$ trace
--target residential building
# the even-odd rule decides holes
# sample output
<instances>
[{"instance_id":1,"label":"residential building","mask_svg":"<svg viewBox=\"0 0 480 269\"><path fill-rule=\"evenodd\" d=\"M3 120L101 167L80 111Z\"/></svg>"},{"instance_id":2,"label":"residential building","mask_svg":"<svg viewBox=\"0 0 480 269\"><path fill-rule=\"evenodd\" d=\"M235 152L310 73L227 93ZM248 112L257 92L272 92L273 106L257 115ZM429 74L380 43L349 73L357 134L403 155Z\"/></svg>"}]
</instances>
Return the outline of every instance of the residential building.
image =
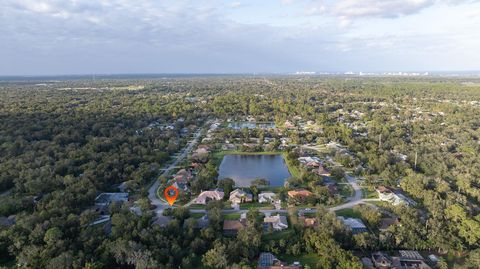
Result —
<instances>
[{"instance_id":1,"label":"residential building","mask_svg":"<svg viewBox=\"0 0 480 269\"><path fill-rule=\"evenodd\" d=\"M224 220L223 225L223 233L226 235L235 235L242 229L246 227L247 222L246 218L246 214L242 214L239 220Z\"/></svg>"},{"instance_id":2,"label":"residential building","mask_svg":"<svg viewBox=\"0 0 480 269\"><path fill-rule=\"evenodd\" d=\"M230 193L229 201L233 202L231 203L234 204L238 204L248 202L252 202L253 200L253 196L251 193L247 193L247 192L241 189L236 189Z\"/></svg>"},{"instance_id":3,"label":"residential building","mask_svg":"<svg viewBox=\"0 0 480 269\"><path fill-rule=\"evenodd\" d=\"M288 228L288 222L286 216L276 215L274 216L266 216L264 219L264 226L265 228L269 228L270 226L276 231L280 231Z\"/></svg>"},{"instance_id":4,"label":"residential building","mask_svg":"<svg viewBox=\"0 0 480 269\"><path fill-rule=\"evenodd\" d=\"M381 231L385 231L390 227L394 225L398 225L400 223L398 218L382 218L380 221L379 230Z\"/></svg>"},{"instance_id":5,"label":"residential building","mask_svg":"<svg viewBox=\"0 0 480 269\"><path fill-rule=\"evenodd\" d=\"M289 265L284 263L275 257L272 253L268 252L264 252L260 254L258 262L257 269L300 269L302 265L298 262L294 262L293 264Z\"/></svg>"},{"instance_id":6,"label":"residential building","mask_svg":"<svg viewBox=\"0 0 480 269\"><path fill-rule=\"evenodd\" d=\"M258 202L261 203L274 203L277 196L275 193L271 192L263 192L258 195Z\"/></svg>"},{"instance_id":7,"label":"residential building","mask_svg":"<svg viewBox=\"0 0 480 269\"><path fill-rule=\"evenodd\" d=\"M128 193L100 193L95 199L95 203L96 205L107 206L111 203L114 202L124 202L128 201Z\"/></svg>"},{"instance_id":8,"label":"residential building","mask_svg":"<svg viewBox=\"0 0 480 269\"><path fill-rule=\"evenodd\" d=\"M289 129L293 129L295 128L295 124L288 120L286 120L284 124L285 128Z\"/></svg>"},{"instance_id":9,"label":"residential building","mask_svg":"<svg viewBox=\"0 0 480 269\"><path fill-rule=\"evenodd\" d=\"M342 223L346 226L351 230L352 234L357 234L367 232L369 231L361 219L355 218L347 218L340 216L339 215L338 219L342 221Z\"/></svg>"},{"instance_id":10,"label":"residential building","mask_svg":"<svg viewBox=\"0 0 480 269\"><path fill-rule=\"evenodd\" d=\"M320 164L317 169L315 169L312 171L318 175L323 176L327 176L327 177L331 176L331 174L330 170L326 169L323 165Z\"/></svg>"},{"instance_id":11,"label":"residential building","mask_svg":"<svg viewBox=\"0 0 480 269\"><path fill-rule=\"evenodd\" d=\"M300 223L304 225L302 226L309 228L315 227L319 224L318 223L316 219L317 218L312 218L301 216L298 218L299 222Z\"/></svg>"},{"instance_id":12,"label":"residential building","mask_svg":"<svg viewBox=\"0 0 480 269\"><path fill-rule=\"evenodd\" d=\"M194 203L197 204L206 204L210 201L215 200L222 200L224 196L224 192L223 191L219 189L214 189L216 190L210 190L201 192L197 198L196 198Z\"/></svg>"},{"instance_id":13,"label":"residential building","mask_svg":"<svg viewBox=\"0 0 480 269\"><path fill-rule=\"evenodd\" d=\"M372 260L375 267L376 268L380 269L384 269L391 268L392 264L392 259L388 254L381 252L376 252L372 253Z\"/></svg>"},{"instance_id":14,"label":"residential building","mask_svg":"<svg viewBox=\"0 0 480 269\"><path fill-rule=\"evenodd\" d=\"M378 186L376 190L378 194L381 201L385 201L390 203L394 205L399 205L403 204L407 205L411 205L415 206L416 202L402 193L403 192L399 189L393 190L384 186Z\"/></svg>"},{"instance_id":15,"label":"residential building","mask_svg":"<svg viewBox=\"0 0 480 269\"><path fill-rule=\"evenodd\" d=\"M294 196L298 196L307 197L313 195L310 191L306 190L290 190L292 191L288 191L288 196L292 198L296 197Z\"/></svg>"},{"instance_id":16,"label":"residential building","mask_svg":"<svg viewBox=\"0 0 480 269\"><path fill-rule=\"evenodd\" d=\"M408 250L400 250L399 253L399 257L398 259L394 259L393 265L399 267L397 268L414 269L431 269L431 267L425 263L425 259L420 255L418 251Z\"/></svg>"}]
</instances>

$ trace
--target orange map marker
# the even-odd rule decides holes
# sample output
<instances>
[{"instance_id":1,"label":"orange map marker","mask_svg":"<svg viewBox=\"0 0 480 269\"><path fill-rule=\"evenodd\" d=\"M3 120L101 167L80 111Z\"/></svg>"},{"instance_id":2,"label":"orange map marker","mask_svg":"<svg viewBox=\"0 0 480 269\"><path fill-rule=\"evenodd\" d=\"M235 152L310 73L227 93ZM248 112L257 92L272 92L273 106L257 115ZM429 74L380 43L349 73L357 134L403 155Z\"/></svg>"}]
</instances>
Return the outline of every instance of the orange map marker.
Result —
<instances>
[{"instance_id":1,"label":"orange map marker","mask_svg":"<svg viewBox=\"0 0 480 269\"><path fill-rule=\"evenodd\" d=\"M179 191L176 187L172 186L168 186L164 191L164 195L168 203L172 206L176 200L178 196L179 192Z\"/></svg>"}]
</instances>

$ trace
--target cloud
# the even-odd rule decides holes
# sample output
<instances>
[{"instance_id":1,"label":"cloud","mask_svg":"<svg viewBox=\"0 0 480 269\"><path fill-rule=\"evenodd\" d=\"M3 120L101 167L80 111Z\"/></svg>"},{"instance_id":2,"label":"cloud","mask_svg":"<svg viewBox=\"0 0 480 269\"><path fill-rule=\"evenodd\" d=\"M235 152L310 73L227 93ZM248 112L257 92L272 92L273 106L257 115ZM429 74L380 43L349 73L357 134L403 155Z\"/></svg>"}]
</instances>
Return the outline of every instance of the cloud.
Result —
<instances>
[{"instance_id":1,"label":"cloud","mask_svg":"<svg viewBox=\"0 0 480 269\"><path fill-rule=\"evenodd\" d=\"M420 53L461 51L465 56L458 56L472 66L479 62L477 50L480 37L478 33L478 18L470 16L478 5L467 6L467 0L460 4L452 4L450 0L442 1L444 9L428 8L434 2L427 0L382 1L378 0L353 1L349 0L291 0L275 1L257 5L249 1L213 0L183 0L167 1L145 0L103 0L99 1L81 0L3 0L0 15L0 74L73 73L183 72L277 72L301 70L340 70L361 68L368 62L369 67L393 66L396 60L407 63L417 60ZM299 14L308 6L311 13L319 16L286 16L278 14ZM362 20L366 18L392 18L403 17L397 20ZM253 16L266 16L258 20L249 20ZM249 13L250 8L255 9L255 15ZM449 20L437 21L438 16ZM361 22L350 28L355 21ZM415 57L407 57L415 52ZM406 15L421 13L416 16ZM414 31L416 36L409 36Z\"/></svg>"},{"instance_id":2,"label":"cloud","mask_svg":"<svg viewBox=\"0 0 480 269\"><path fill-rule=\"evenodd\" d=\"M314 0L307 10L307 14L314 15L318 15L326 13L348 20L357 18L370 17L393 18L416 13L436 3L436 0L364 0L360 1L356 0L322 1Z\"/></svg>"},{"instance_id":3,"label":"cloud","mask_svg":"<svg viewBox=\"0 0 480 269\"><path fill-rule=\"evenodd\" d=\"M434 4L435 0L365 0L361 1L351 0L338 1L338 4L334 5L332 9L332 13L339 16L348 18L367 17L374 17L393 18L401 16L413 14L418 12L425 8Z\"/></svg>"}]
</instances>

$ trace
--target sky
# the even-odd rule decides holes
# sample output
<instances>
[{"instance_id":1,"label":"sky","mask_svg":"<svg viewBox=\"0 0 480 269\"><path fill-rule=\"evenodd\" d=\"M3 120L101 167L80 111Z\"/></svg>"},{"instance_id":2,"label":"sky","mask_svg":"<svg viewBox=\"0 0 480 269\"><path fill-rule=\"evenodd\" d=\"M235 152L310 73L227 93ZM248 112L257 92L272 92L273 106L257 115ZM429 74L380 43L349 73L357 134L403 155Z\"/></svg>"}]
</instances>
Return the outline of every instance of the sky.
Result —
<instances>
[{"instance_id":1,"label":"sky","mask_svg":"<svg viewBox=\"0 0 480 269\"><path fill-rule=\"evenodd\" d=\"M480 0L225 0L2 0L0 7L0 76L21 75L168 73L277 73L301 71L334 72L431 71L480 71Z\"/></svg>"}]
</instances>

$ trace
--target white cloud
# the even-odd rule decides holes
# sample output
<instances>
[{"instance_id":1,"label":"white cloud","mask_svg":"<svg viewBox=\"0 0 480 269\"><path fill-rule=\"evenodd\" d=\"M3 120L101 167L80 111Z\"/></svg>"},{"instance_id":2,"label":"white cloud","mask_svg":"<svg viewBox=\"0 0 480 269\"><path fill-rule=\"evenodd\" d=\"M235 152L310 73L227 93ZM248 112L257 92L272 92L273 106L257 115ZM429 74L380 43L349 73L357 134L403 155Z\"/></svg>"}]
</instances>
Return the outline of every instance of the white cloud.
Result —
<instances>
[{"instance_id":1,"label":"white cloud","mask_svg":"<svg viewBox=\"0 0 480 269\"><path fill-rule=\"evenodd\" d=\"M450 53L459 56L470 68L480 62L478 54L480 21L474 16L480 5L466 1L453 5L450 0L402 0L365 0L361 1L345 0L297 0L270 1L257 5L247 1L215 0L177 0L173 1L139 0L135 1L125 0L4 0L0 13L0 74L11 73L33 73L47 70L52 73L133 72L237 72L288 71L302 69L330 71L334 70L359 69L364 66L379 69L395 66L406 66L411 63L427 66L430 60L445 59L441 68L449 67ZM255 23L248 20L250 16L265 17ZM310 7L310 13L320 16L304 16L305 7ZM426 54L424 62L419 62L418 58L421 53ZM287 13L304 15L298 16L277 15ZM273 13L276 17L269 21Z\"/></svg>"}]
</instances>

